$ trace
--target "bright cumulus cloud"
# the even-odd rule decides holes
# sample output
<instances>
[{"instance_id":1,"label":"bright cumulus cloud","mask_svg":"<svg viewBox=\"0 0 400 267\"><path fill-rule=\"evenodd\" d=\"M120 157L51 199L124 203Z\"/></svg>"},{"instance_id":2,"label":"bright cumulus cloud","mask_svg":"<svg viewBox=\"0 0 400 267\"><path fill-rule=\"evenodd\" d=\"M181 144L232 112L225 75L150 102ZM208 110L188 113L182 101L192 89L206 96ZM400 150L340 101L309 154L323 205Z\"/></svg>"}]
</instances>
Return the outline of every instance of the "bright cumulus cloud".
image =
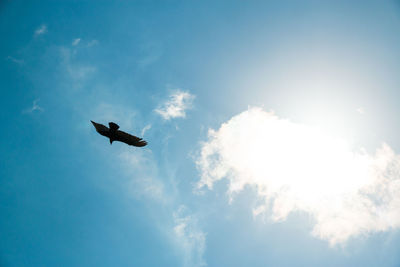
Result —
<instances>
[{"instance_id":1,"label":"bright cumulus cloud","mask_svg":"<svg viewBox=\"0 0 400 267\"><path fill-rule=\"evenodd\" d=\"M192 108L192 104L195 97L195 96L186 91L181 91L179 90L171 94L169 98L161 107L156 109L155 112L162 116L164 120L169 120L173 118L180 118L178 117L184 118L186 115L186 110Z\"/></svg>"},{"instance_id":2,"label":"bright cumulus cloud","mask_svg":"<svg viewBox=\"0 0 400 267\"><path fill-rule=\"evenodd\" d=\"M206 186L211 189L216 181L225 178L229 180L229 192L231 196L249 186L253 187L262 201L260 206L253 208L253 215L268 214L275 221L285 220L292 211L304 211L314 216L315 222L312 234L333 244L343 243L354 236L393 229L400 227L400 157L385 143L372 155L361 149L354 150L343 140L327 135L320 130L280 118L271 112L267 112L259 108L250 108L221 125L220 130L209 130L209 140L202 144L201 152L196 162L202 177L198 183L199 188Z\"/></svg>"}]
</instances>

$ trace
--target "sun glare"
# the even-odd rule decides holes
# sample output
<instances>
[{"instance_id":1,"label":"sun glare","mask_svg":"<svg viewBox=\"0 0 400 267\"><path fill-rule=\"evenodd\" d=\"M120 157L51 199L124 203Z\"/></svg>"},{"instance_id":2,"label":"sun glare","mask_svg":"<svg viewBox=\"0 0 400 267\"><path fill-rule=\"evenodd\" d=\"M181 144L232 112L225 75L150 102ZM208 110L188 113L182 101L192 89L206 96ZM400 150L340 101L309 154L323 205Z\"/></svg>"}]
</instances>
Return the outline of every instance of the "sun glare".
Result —
<instances>
[{"instance_id":1,"label":"sun glare","mask_svg":"<svg viewBox=\"0 0 400 267\"><path fill-rule=\"evenodd\" d=\"M208 143L204 144L197 164L203 174L198 187L206 185L210 188L217 179L229 178L229 191L231 195L242 190L247 185L254 187L259 197L265 199L265 204L254 208L254 214L257 215L264 211L270 210L273 220L284 220L290 212L297 210L309 212L315 216L317 224L314 230L315 234L327 239L332 243L339 242L361 231L369 231L375 227L389 227L393 223L400 223L383 221L381 226L376 223L385 212L379 203L382 199L394 199L388 206L398 206L397 198L390 188L398 183L399 177L393 174L392 166L398 167L400 160L386 144L374 155L370 155L362 148L355 149L343 139L332 136L320 129L292 122L258 108L251 108L223 124L218 131L210 130ZM359 222L357 216L363 217L365 221ZM380 214L376 215L375 210L379 210Z\"/></svg>"},{"instance_id":2,"label":"sun glare","mask_svg":"<svg viewBox=\"0 0 400 267\"><path fill-rule=\"evenodd\" d=\"M255 117L254 128L243 129L241 134L253 138L244 144L236 143L231 149L243 151L235 157L232 166L237 166L239 173L246 173L258 180L256 184L264 184L268 181L268 187L277 190L289 190L297 198L311 205L310 201L319 201L323 198L349 193L359 189L363 184L368 183L369 160L367 155L361 151L352 151L346 141L329 136L321 130L293 123L287 120L278 120L274 115L270 115L270 120L264 122Z\"/></svg>"}]
</instances>

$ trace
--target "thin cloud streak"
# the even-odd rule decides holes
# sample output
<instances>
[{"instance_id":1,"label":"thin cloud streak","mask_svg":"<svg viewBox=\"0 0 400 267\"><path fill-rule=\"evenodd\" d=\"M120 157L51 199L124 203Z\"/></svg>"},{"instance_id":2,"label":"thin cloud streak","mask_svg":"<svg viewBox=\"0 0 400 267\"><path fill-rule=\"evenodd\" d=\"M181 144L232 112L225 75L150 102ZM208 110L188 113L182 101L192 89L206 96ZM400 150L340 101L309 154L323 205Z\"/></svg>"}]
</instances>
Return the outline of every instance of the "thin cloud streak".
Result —
<instances>
[{"instance_id":1,"label":"thin cloud streak","mask_svg":"<svg viewBox=\"0 0 400 267\"><path fill-rule=\"evenodd\" d=\"M167 236L169 241L182 259L183 266L205 266L204 254L206 247L206 236L199 226L196 214L188 210L186 206L182 205L179 196L171 188L171 184L168 184L168 180L159 168L160 164L149 146L142 149L134 149L124 146L115 146L120 148L115 152L115 156L118 160L114 164L119 163L120 177L119 181L121 181L126 193L135 198L145 200L156 205L155 212L160 207L167 212L154 215L157 220L156 224L160 223L159 228L163 235ZM148 124L143 127L140 119L136 111L128 107L102 103L93 111L91 115L94 119L104 123L111 121L118 122L123 129L131 131L135 134L135 129L140 129L139 126L144 128L141 131L142 137L152 126L152 124Z\"/></svg>"},{"instance_id":2,"label":"thin cloud streak","mask_svg":"<svg viewBox=\"0 0 400 267\"><path fill-rule=\"evenodd\" d=\"M25 61L21 59L17 59L11 56L8 56L7 59L8 60L13 62L19 65L23 65L25 62Z\"/></svg>"},{"instance_id":3,"label":"thin cloud streak","mask_svg":"<svg viewBox=\"0 0 400 267\"><path fill-rule=\"evenodd\" d=\"M36 37L47 33L48 29L47 31L47 25L43 24L40 27L35 30L34 35Z\"/></svg>"},{"instance_id":4,"label":"thin cloud streak","mask_svg":"<svg viewBox=\"0 0 400 267\"><path fill-rule=\"evenodd\" d=\"M80 38L77 38L73 40L72 45L73 46L75 46L79 44L81 40Z\"/></svg>"},{"instance_id":5,"label":"thin cloud streak","mask_svg":"<svg viewBox=\"0 0 400 267\"><path fill-rule=\"evenodd\" d=\"M45 110L40 106L38 105L39 99L35 99L32 104L32 107L22 110L24 111L21 112L25 114L30 113L38 112L42 112Z\"/></svg>"},{"instance_id":6,"label":"thin cloud streak","mask_svg":"<svg viewBox=\"0 0 400 267\"><path fill-rule=\"evenodd\" d=\"M150 124L147 125L143 128L141 132L141 136L143 137L147 131L151 129L152 125Z\"/></svg>"},{"instance_id":7,"label":"thin cloud streak","mask_svg":"<svg viewBox=\"0 0 400 267\"><path fill-rule=\"evenodd\" d=\"M95 40L95 39L91 41L87 44L87 47L91 47L97 45L98 45L99 41L98 43L98 40Z\"/></svg>"},{"instance_id":8,"label":"thin cloud streak","mask_svg":"<svg viewBox=\"0 0 400 267\"><path fill-rule=\"evenodd\" d=\"M87 78L93 75L97 70L97 68L91 65L79 63L79 61L75 59L76 52L75 52L71 49L65 47L61 47L60 49L61 61L62 66L66 69L66 71L72 79L73 82L77 84L77 87L79 87L79 84L85 80Z\"/></svg>"},{"instance_id":9,"label":"thin cloud streak","mask_svg":"<svg viewBox=\"0 0 400 267\"><path fill-rule=\"evenodd\" d=\"M186 206L182 205L173 213L174 219L174 224L173 231L177 244L183 251L185 256L184 259L183 266L192 267L198 267L207 265L203 257L204 256L205 248L206 235L198 226L196 217L188 212Z\"/></svg>"}]
</instances>

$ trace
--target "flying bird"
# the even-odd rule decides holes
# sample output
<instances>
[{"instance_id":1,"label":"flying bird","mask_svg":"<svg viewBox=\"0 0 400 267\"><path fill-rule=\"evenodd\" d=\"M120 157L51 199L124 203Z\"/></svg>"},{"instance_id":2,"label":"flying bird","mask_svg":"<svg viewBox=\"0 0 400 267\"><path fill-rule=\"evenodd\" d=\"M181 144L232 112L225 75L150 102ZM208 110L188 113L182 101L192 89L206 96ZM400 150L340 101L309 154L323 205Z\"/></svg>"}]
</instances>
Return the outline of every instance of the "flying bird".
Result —
<instances>
[{"instance_id":1,"label":"flying bird","mask_svg":"<svg viewBox=\"0 0 400 267\"><path fill-rule=\"evenodd\" d=\"M138 147L142 147L147 145L147 142L141 138L134 136L122 131L118 130L120 126L113 122L109 122L109 128L104 125L91 121L95 128L98 133L109 138L110 143L111 145L113 141L119 141L125 143L129 145Z\"/></svg>"}]
</instances>

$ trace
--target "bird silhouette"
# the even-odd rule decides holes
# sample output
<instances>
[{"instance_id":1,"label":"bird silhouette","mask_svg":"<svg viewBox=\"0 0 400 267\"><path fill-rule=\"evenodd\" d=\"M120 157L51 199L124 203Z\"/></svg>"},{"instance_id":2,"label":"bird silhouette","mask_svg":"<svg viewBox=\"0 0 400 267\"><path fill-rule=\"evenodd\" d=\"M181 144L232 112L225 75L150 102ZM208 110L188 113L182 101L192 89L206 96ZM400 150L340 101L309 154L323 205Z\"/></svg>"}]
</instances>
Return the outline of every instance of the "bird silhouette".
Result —
<instances>
[{"instance_id":1,"label":"bird silhouette","mask_svg":"<svg viewBox=\"0 0 400 267\"><path fill-rule=\"evenodd\" d=\"M119 141L125 143L129 145L138 147L142 147L147 145L147 142L141 138L134 136L123 131L119 130L118 131L119 127L120 126L113 122L109 122L109 128L104 125L91 121L95 128L98 133L109 138L110 143L111 145L113 141Z\"/></svg>"}]
</instances>

